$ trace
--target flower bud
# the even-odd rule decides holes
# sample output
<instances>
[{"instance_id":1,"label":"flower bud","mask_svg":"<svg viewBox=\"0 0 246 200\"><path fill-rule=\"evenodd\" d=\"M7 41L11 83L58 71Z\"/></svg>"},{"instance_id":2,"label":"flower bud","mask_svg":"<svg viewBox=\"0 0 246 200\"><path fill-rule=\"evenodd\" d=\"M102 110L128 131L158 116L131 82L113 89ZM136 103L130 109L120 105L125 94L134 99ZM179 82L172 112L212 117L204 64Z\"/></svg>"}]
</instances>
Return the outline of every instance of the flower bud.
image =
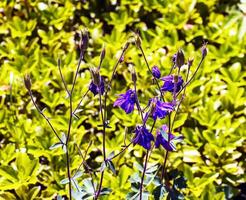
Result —
<instances>
[{"instance_id":1,"label":"flower bud","mask_svg":"<svg viewBox=\"0 0 246 200\"><path fill-rule=\"evenodd\" d=\"M132 80L135 84L137 80L137 77L135 69L132 65L131 67L130 70L131 72Z\"/></svg>"},{"instance_id":2,"label":"flower bud","mask_svg":"<svg viewBox=\"0 0 246 200\"><path fill-rule=\"evenodd\" d=\"M159 79L161 77L161 73L158 67L157 66L153 66L152 69L152 74L155 78Z\"/></svg>"},{"instance_id":3,"label":"flower bud","mask_svg":"<svg viewBox=\"0 0 246 200\"><path fill-rule=\"evenodd\" d=\"M204 42L204 43L201 49L203 59L204 58L205 58L207 54L208 50L207 49L207 42Z\"/></svg>"},{"instance_id":4,"label":"flower bud","mask_svg":"<svg viewBox=\"0 0 246 200\"><path fill-rule=\"evenodd\" d=\"M31 82L30 77L27 73L24 77L24 82L25 86L28 91L31 89Z\"/></svg>"},{"instance_id":5,"label":"flower bud","mask_svg":"<svg viewBox=\"0 0 246 200\"><path fill-rule=\"evenodd\" d=\"M83 53L84 53L87 47L89 38L88 33L88 32L89 31L85 30L81 32L81 39L80 48Z\"/></svg>"},{"instance_id":6,"label":"flower bud","mask_svg":"<svg viewBox=\"0 0 246 200\"><path fill-rule=\"evenodd\" d=\"M179 50L178 51L176 55L176 60L175 61L177 62L175 63L178 68L179 68L184 65L185 60L183 51L181 49Z\"/></svg>"},{"instance_id":7,"label":"flower bud","mask_svg":"<svg viewBox=\"0 0 246 200\"><path fill-rule=\"evenodd\" d=\"M131 43L127 42L126 43L123 49L125 52L126 48L127 50L128 48L130 44Z\"/></svg>"},{"instance_id":8,"label":"flower bud","mask_svg":"<svg viewBox=\"0 0 246 200\"><path fill-rule=\"evenodd\" d=\"M137 47L140 48L141 48L141 40L139 34L136 34L135 42Z\"/></svg>"},{"instance_id":9,"label":"flower bud","mask_svg":"<svg viewBox=\"0 0 246 200\"><path fill-rule=\"evenodd\" d=\"M102 61L105 57L105 47L103 47L103 48L100 55L100 60Z\"/></svg>"},{"instance_id":10,"label":"flower bud","mask_svg":"<svg viewBox=\"0 0 246 200\"><path fill-rule=\"evenodd\" d=\"M175 65L176 61L177 54L175 53L172 58L172 61Z\"/></svg>"},{"instance_id":11,"label":"flower bud","mask_svg":"<svg viewBox=\"0 0 246 200\"><path fill-rule=\"evenodd\" d=\"M192 66L194 59L195 58L189 58L187 62L188 68L190 68Z\"/></svg>"},{"instance_id":12,"label":"flower bud","mask_svg":"<svg viewBox=\"0 0 246 200\"><path fill-rule=\"evenodd\" d=\"M157 98L156 100L156 98L152 98L154 99L152 100L150 105L149 116L152 116L156 109Z\"/></svg>"},{"instance_id":13,"label":"flower bud","mask_svg":"<svg viewBox=\"0 0 246 200\"><path fill-rule=\"evenodd\" d=\"M100 84L100 78L101 80L99 69L97 68L90 68L91 75L93 83L97 86L101 85Z\"/></svg>"},{"instance_id":14,"label":"flower bud","mask_svg":"<svg viewBox=\"0 0 246 200\"><path fill-rule=\"evenodd\" d=\"M122 55L119 60L120 63L123 63L124 61L124 55Z\"/></svg>"}]
</instances>

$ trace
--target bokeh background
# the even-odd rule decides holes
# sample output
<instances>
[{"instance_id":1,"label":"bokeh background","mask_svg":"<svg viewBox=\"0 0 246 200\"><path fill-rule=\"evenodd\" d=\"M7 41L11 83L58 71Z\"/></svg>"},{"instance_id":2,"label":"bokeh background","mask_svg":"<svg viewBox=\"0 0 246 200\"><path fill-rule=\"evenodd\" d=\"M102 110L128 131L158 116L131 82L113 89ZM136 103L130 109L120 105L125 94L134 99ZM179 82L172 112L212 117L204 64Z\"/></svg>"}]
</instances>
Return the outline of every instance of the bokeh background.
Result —
<instances>
[{"instance_id":1,"label":"bokeh background","mask_svg":"<svg viewBox=\"0 0 246 200\"><path fill-rule=\"evenodd\" d=\"M49 147L58 141L50 128L35 109L24 86L23 79L24 74L30 74L32 82L32 90L37 103L51 120L59 134L66 133L69 114L69 103L59 75L57 60L61 57L61 69L70 88L79 56L80 31L86 28L89 32L89 44L75 89L74 106L78 103L81 97L86 91L90 82L89 67L98 66L100 53L104 44L106 49L106 56L100 73L107 79L110 75L122 48L131 35L138 30L142 39L142 44L151 66L156 65L161 69L162 76L167 75L172 64L171 57L180 48L184 49L186 60L190 57L194 58L193 72L201 57L200 48L204 40L208 42L208 55L195 79L189 87L174 127L176 134L184 135L184 142L178 146L177 152L170 154L168 161L168 172L175 170L181 171L188 182L181 192L184 199L245 199L246 135L245 110L246 60L246 0L240 0L87 0L1 0L0 5L0 199L54 199L58 194L64 197L67 195L67 186L59 182L66 177L65 155L61 149L50 150ZM149 98L157 93L140 52L134 45L130 45L123 62L119 67L110 92L109 115L111 129L107 129L107 154L113 151L118 152L126 136L126 144L130 140L134 126L141 121L137 112L127 115L119 109L111 107L118 94L132 86L129 66L135 66L138 77L138 87L141 103L146 104ZM85 99L78 114L80 118L74 120L70 145L72 172L77 169L82 160L76 147L77 144L83 153L92 141L85 161L95 170L99 168L103 158L101 152L102 137L100 124L98 96L89 93ZM144 152L142 148L133 145L115 161L117 176L107 170L103 185L113 190L105 199L124 199L131 187L129 177L137 170L134 162L142 165ZM164 149L153 151L150 163L163 163ZM78 179L80 185L88 177L86 173ZM157 122L156 128L166 121ZM148 189L151 193L154 185L150 185Z\"/></svg>"}]
</instances>

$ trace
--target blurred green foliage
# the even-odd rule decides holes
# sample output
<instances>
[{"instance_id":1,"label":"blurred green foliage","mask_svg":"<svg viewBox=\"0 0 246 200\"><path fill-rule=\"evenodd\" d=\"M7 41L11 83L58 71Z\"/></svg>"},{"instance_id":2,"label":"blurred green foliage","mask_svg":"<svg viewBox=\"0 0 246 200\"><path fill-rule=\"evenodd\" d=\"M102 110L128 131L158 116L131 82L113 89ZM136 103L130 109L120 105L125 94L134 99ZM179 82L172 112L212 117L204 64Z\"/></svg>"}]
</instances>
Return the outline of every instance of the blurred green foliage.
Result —
<instances>
[{"instance_id":1,"label":"blurred green foliage","mask_svg":"<svg viewBox=\"0 0 246 200\"><path fill-rule=\"evenodd\" d=\"M188 88L175 128L185 137L183 144L178 146L178 151L169 155L168 171L177 170L182 171L187 181L187 186L182 191L185 199L227 199L242 195L245 182L246 122L245 94L246 76L245 68L246 38L246 2L242 0L167 0L106 0L102 1L92 0L42 0L1 0L0 5L0 153L0 199L50 199L67 194L66 186L59 182L66 177L65 155L61 149L49 149L57 140L49 127L35 109L24 86L23 79L24 74L30 73L32 81L32 89L38 105L42 108L46 108L45 112L60 134L66 133L69 114L69 103L58 72L57 63L59 57L62 61L62 69L66 82L71 86L77 63L80 30L87 28L90 35L89 47L86 53L86 62L82 63L78 81L75 88L74 105L78 103L82 95L86 92L90 80L89 67L98 65L100 52L104 43L106 47L106 57L102 66L102 75L109 77L121 49L133 31L139 30L147 58L151 66L158 65L165 76L170 70L172 56L180 47L184 49L186 58L190 56L195 58L193 72L201 56L199 48L205 38L208 42L209 53L196 78ZM111 129L107 129L107 154L113 151L117 153L124 142L125 132L127 131L126 142L130 142L132 128L140 121L137 112L129 116L118 109L111 106L117 95L131 86L131 79L128 66L135 65L138 76L138 87L141 93L140 101L145 104L155 91L143 59L136 47L131 46L125 56L124 61L119 67L110 94L110 109L109 113ZM72 170L74 174L82 160L76 146L81 147L83 154L91 140L92 144L88 151L86 161L94 170L99 169L102 161L101 147L102 137L98 112L98 97L89 94L83 102L79 114L80 118L73 123L72 136L69 148L72 160ZM130 190L131 184L129 177L137 170L133 162L142 163L143 150L137 146L131 147L114 161L117 175L106 171L103 186L111 188L112 192L104 199L124 199ZM163 163L164 150L154 150L150 160L152 164ZM86 173L77 179L81 186L82 180L85 186L91 182ZM153 185L149 185L148 190L153 192ZM157 122L157 127L166 121Z\"/></svg>"}]
</instances>

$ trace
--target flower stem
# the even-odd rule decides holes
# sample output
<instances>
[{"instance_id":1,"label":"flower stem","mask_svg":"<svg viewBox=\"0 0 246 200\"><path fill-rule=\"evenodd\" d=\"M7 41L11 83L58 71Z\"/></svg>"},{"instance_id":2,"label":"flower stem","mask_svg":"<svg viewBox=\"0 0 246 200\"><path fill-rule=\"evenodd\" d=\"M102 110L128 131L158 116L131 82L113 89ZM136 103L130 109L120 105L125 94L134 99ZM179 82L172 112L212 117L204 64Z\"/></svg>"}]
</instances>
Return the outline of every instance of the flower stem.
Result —
<instances>
[{"instance_id":1,"label":"flower stem","mask_svg":"<svg viewBox=\"0 0 246 200\"><path fill-rule=\"evenodd\" d=\"M107 103L108 93L111 87L112 81L115 74L117 68L121 61L123 56L129 45L129 43L127 42L124 47L120 56L115 65L113 69L113 72L108 84L106 88L105 87L104 101L104 105L102 105L102 100L100 92L99 93L100 108L101 116L103 124L103 153L104 161L105 163L106 157L106 149L105 147L106 137L107 113ZM98 190L95 195L95 200L96 200L99 198L101 191L103 180L104 175L104 171L102 171L101 174L100 183L99 181L99 186ZM100 63L99 67L100 69L101 61ZM104 109L104 114L103 112Z\"/></svg>"},{"instance_id":2,"label":"flower stem","mask_svg":"<svg viewBox=\"0 0 246 200\"><path fill-rule=\"evenodd\" d=\"M65 81L64 77L61 70L61 61L59 57L58 62L58 67L61 79L63 83L65 89L68 95L70 96L70 93L67 87L67 85Z\"/></svg>"},{"instance_id":3,"label":"flower stem","mask_svg":"<svg viewBox=\"0 0 246 200\"><path fill-rule=\"evenodd\" d=\"M196 69L191 78L187 81L183 87L178 93L177 96L181 93L182 90L184 90L184 87L185 89L188 85L194 78L200 67L202 63L205 58L206 57L202 57Z\"/></svg>"},{"instance_id":4,"label":"flower stem","mask_svg":"<svg viewBox=\"0 0 246 200\"><path fill-rule=\"evenodd\" d=\"M44 114L40 109L34 100L33 95L31 90L28 91L32 101L36 109L42 116L47 122L56 136L59 140L61 144L65 144L63 142L54 128L50 121Z\"/></svg>"},{"instance_id":5,"label":"flower stem","mask_svg":"<svg viewBox=\"0 0 246 200\"><path fill-rule=\"evenodd\" d=\"M174 124L178 111L183 100L185 96L186 88L188 87L185 87L183 91L183 92L182 96L177 106L176 112L175 112L171 127L171 131L173 128ZM185 80L187 83L189 75L190 71L190 66L188 66L188 71L186 76L186 80Z\"/></svg>"},{"instance_id":6,"label":"flower stem","mask_svg":"<svg viewBox=\"0 0 246 200\"><path fill-rule=\"evenodd\" d=\"M147 150L145 160L144 167L142 175L141 180L139 191L139 196L140 198L138 199L142 200L142 193L144 178L147 167L148 159L149 150Z\"/></svg>"},{"instance_id":7,"label":"flower stem","mask_svg":"<svg viewBox=\"0 0 246 200\"><path fill-rule=\"evenodd\" d=\"M148 62L142 47L140 44L140 47L139 47L142 54L144 58L146 64L149 71L152 75L157 86L161 96L161 97L164 102L164 98L159 84L159 83L156 77L154 76L153 75Z\"/></svg>"},{"instance_id":8,"label":"flower stem","mask_svg":"<svg viewBox=\"0 0 246 200\"><path fill-rule=\"evenodd\" d=\"M74 79L72 85L72 86L69 97L69 108L70 112L69 119L67 135L66 144L65 142L66 148L66 156L67 174L69 182L69 199L72 200L72 187L71 180L70 165L70 161L69 150L68 145L71 133L72 124L73 112L73 107L72 103L73 99L73 93L75 85L79 70L81 62L82 62L84 55L83 51L81 51L80 56L79 63L78 63Z\"/></svg>"},{"instance_id":9,"label":"flower stem","mask_svg":"<svg viewBox=\"0 0 246 200\"><path fill-rule=\"evenodd\" d=\"M161 178L162 182L164 179L164 177L166 173L166 165L168 157L169 152L170 151L166 150L166 154L164 160L162 171ZM168 124L169 122L168 127L169 130L168 131L168 144L170 141L171 125L171 112L168 116Z\"/></svg>"}]
</instances>

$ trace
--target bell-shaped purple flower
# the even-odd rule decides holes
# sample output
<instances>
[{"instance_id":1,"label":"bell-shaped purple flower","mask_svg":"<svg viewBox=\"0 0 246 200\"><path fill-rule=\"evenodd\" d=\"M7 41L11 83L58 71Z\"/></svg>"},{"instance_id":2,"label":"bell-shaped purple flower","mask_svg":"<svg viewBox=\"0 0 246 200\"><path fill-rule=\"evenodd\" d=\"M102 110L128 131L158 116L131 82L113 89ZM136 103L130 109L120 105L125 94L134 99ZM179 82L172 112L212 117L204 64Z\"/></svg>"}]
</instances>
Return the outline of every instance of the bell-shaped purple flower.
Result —
<instances>
[{"instance_id":1,"label":"bell-shaped purple flower","mask_svg":"<svg viewBox=\"0 0 246 200\"><path fill-rule=\"evenodd\" d=\"M165 91L174 92L174 88L176 93L180 91L181 87L182 87L183 81L182 77L180 76L177 77L177 81L175 81L175 76L173 75L170 75L163 77L160 79L164 81L163 87L162 85L161 90L165 92Z\"/></svg>"},{"instance_id":2,"label":"bell-shaped purple flower","mask_svg":"<svg viewBox=\"0 0 246 200\"><path fill-rule=\"evenodd\" d=\"M136 102L136 95L134 91L134 90L129 89L125 94L120 94L118 98L114 103L114 106L120 106L127 114L131 113L134 109L134 106Z\"/></svg>"},{"instance_id":3,"label":"bell-shaped purple flower","mask_svg":"<svg viewBox=\"0 0 246 200\"><path fill-rule=\"evenodd\" d=\"M161 73L158 67L157 66L153 66L152 69L152 73L155 78L159 79L161 77Z\"/></svg>"},{"instance_id":4,"label":"bell-shaped purple flower","mask_svg":"<svg viewBox=\"0 0 246 200\"><path fill-rule=\"evenodd\" d=\"M181 141L183 140L183 136L175 137L172 133L168 133L168 126L164 125L158 130L157 129L157 134L155 144L156 148L159 148L160 144L161 145L168 151L176 151L176 143ZM169 136L169 140L168 138Z\"/></svg>"},{"instance_id":5,"label":"bell-shaped purple flower","mask_svg":"<svg viewBox=\"0 0 246 200\"><path fill-rule=\"evenodd\" d=\"M99 92L99 90L101 94L103 94L105 90L104 86L104 82L102 77L100 77L100 81L99 85L96 85L92 80L89 86L89 90L95 95L97 95Z\"/></svg>"},{"instance_id":6,"label":"bell-shaped purple flower","mask_svg":"<svg viewBox=\"0 0 246 200\"><path fill-rule=\"evenodd\" d=\"M162 100L158 100L158 98L152 98L152 100L151 98L149 102L150 108L150 115L155 121L158 118L162 119L163 118L167 116L168 114L174 110L174 106L172 103L164 102L160 101Z\"/></svg>"},{"instance_id":7,"label":"bell-shaped purple flower","mask_svg":"<svg viewBox=\"0 0 246 200\"><path fill-rule=\"evenodd\" d=\"M146 128L147 127L141 126L137 126L135 130L135 136L132 141L134 145L138 144L145 148L145 149L150 150L151 146L151 141L154 141L154 137L153 136Z\"/></svg>"}]
</instances>

